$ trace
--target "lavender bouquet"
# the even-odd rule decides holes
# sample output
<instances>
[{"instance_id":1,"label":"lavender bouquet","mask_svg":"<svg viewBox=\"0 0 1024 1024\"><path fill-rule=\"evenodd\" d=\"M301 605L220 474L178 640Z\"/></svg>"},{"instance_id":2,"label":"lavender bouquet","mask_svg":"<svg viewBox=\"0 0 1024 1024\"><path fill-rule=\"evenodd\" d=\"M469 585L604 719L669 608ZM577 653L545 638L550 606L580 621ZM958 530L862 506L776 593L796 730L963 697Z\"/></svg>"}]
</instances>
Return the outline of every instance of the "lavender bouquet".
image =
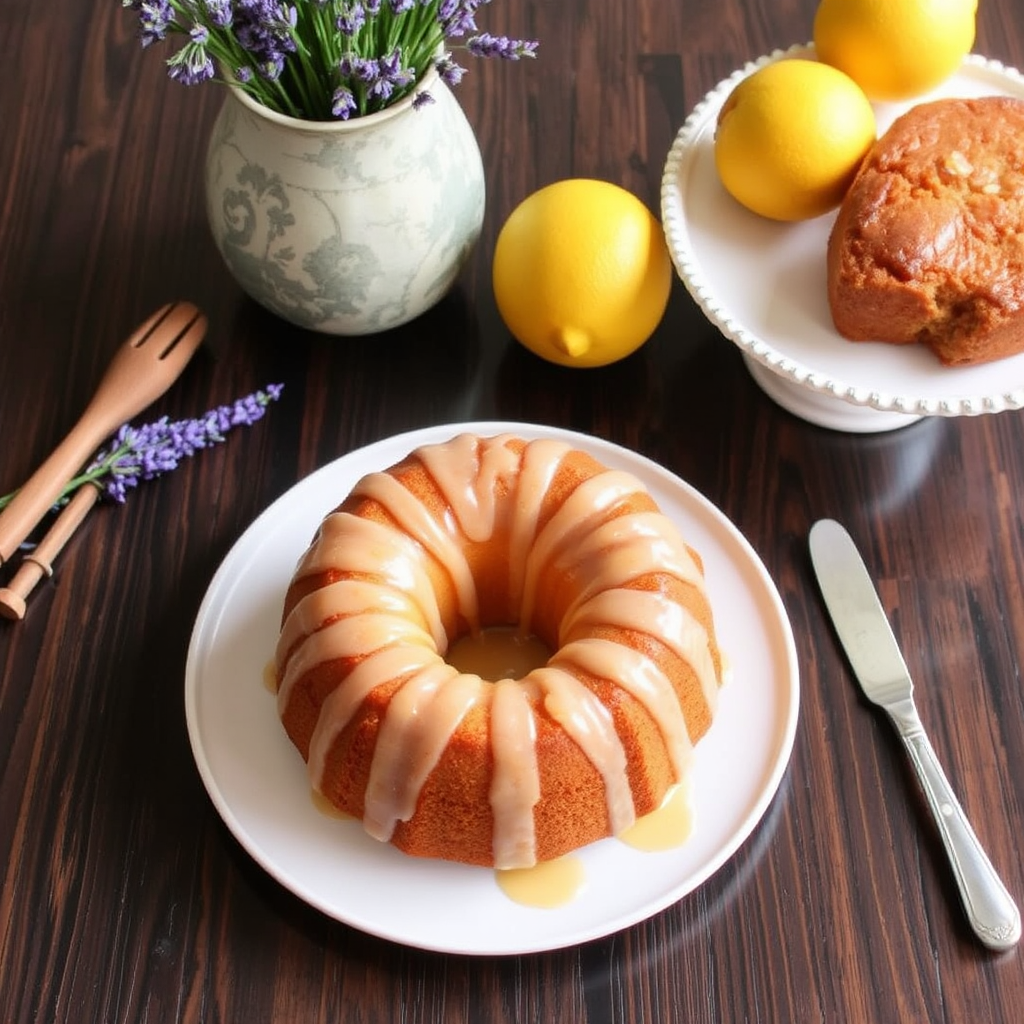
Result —
<instances>
[{"instance_id":1,"label":"lavender bouquet","mask_svg":"<svg viewBox=\"0 0 1024 1024\"><path fill-rule=\"evenodd\" d=\"M462 51L476 57L517 60L536 56L537 43L478 31L475 19L478 9L492 0L122 0L123 5L137 13L143 47L171 36L181 37L184 43L167 61L170 78L191 85L213 80L232 82L269 110L309 121L346 120L380 111L416 90L431 66L448 85L456 85L467 70L456 62L452 52ZM429 93L419 92L414 103L430 102Z\"/></svg>"}]
</instances>

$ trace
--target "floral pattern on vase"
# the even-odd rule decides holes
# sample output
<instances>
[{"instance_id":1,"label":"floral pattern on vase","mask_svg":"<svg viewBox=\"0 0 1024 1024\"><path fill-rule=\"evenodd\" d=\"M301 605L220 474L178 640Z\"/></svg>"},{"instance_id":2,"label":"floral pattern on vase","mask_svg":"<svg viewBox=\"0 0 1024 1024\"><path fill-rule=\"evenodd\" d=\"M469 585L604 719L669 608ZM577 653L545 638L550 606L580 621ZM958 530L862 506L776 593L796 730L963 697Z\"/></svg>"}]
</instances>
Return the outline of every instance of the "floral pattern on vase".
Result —
<instances>
[{"instance_id":1,"label":"floral pattern on vase","mask_svg":"<svg viewBox=\"0 0 1024 1024\"><path fill-rule=\"evenodd\" d=\"M207 213L215 242L228 267L245 292L272 312L301 327L336 335L368 335L408 322L434 305L450 290L479 236L484 212L485 188L482 161L476 137L454 95L433 72L420 91L429 91L433 101L414 105L412 96L377 114L344 122L304 122L268 111L237 90L231 90L215 123L208 150L206 173Z\"/></svg>"}]
</instances>

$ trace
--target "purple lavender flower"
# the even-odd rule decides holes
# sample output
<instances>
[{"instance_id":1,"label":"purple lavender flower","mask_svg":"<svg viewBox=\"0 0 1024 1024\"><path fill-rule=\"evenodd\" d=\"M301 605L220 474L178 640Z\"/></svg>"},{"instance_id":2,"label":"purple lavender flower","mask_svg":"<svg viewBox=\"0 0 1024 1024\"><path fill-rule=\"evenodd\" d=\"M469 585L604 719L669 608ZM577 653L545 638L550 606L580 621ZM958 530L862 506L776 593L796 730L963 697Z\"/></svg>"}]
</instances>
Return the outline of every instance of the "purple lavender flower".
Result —
<instances>
[{"instance_id":1,"label":"purple lavender flower","mask_svg":"<svg viewBox=\"0 0 1024 1024\"><path fill-rule=\"evenodd\" d=\"M233 13L231 0L202 0L202 5L210 24L219 29L227 29L232 25Z\"/></svg>"},{"instance_id":2,"label":"purple lavender flower","mask_svg":"<svg viewBox=\"0 0 1024 1024\"><path fill-rule=\"evenodd\" d=\"M471 32L476 32L475 12L484 0L450 0L446 2L442 1L438 14L445 38L459 38Z\"/></svg>"},{"instance_id":3,"label":"purple lavender flower","mask_svg":"<svg viewBox=\"0 0 1024 1024\"><path fill-rule=\"evenodd\" d=\"M348 120L353 114L358 112L358 106L351 90L344 86L340 86L336 89L332 99L331 115L342 120Z\"/></svg>"},{"instance_id":4,"label":"purple lavender flower","mask_svg":"<svg viewBox=\"0 0 1024 1024\"><path fill-rule=\"evenodd\" d=\"M416 90L416 83L433 64L446 85L457 86L466 72L446 50L464 50L474 57L516 60L536 56L537 43L479 31L476 16L491 0L121 0L138 19L140 39L144 48L178 34L183 37L181 49L167 61L170 78L192 85L217 77L217 68L266 108L301 119L347 119L373 113L412 93L415 108L431 102L429 94Z\"/></svg>"},{"instance_id":5,"label":"purple lavender flower","mask_svg":"<svg viewBox=\"0 0 1024 1024\"><path fill-rule=\"evenodd\" d=\"M380 76L373 84L368 93L368 98L372 101L377 101L378 107L383 107L395 92L395 88L392 82L388 79Z\"/></svg>"},{"instance_id":6,"label":"purple lavender flower","mask_svg":"<svg viewBox=\"0 0 1024 1024\"><path fill-rule=\"evenodd\" d=\"M236 0L234 33L239 45L252 56L254 65L263 77L270 80L276 80L283 70L287 55L296 52L297 46L292 33L297 21L297 11L295 7L286 5L273 0Z\"/></svg>"},{"instance_id":7,"label":"purple lavender flower","mask_svg":"<svg viewBox=\"0 0 1024 1024\"><path fill-rule=\"evenodd\" d=\"M344 79L353 79L363 84L372 86L380 76L380 66L377 60L360 57L350 53L343 56L339 64L339 70Z\"/></svg>"},{"instance_id":8,"label":"purple lavender flower","mask_svg":"<svg viewBox=\"0 0 1024 1024\"><path fill-rule=\"evenodd\" d=\"M282 54L274 54L265 58L262 62L257 65L257 70L261 77L269 81L276 81L282 73L285 65L285 60Z\"/></svg>"},{"instance_id":9,"label":"purple lavender flower","mask_svg":"<svg viewBox=\"0 0 1024 1024\"><path fill-rule=\"evenodd\" d=\"M510 60L516 60L526 57L536 57L537 41L531 41L512 39L506 36L495 36L489 33L482 33L467 40L466 49L475 56L486 58L495 57Z\"/></svg>"},{"instance_id":10,"label":"purple lavender flower","mask_svg":"<svg viewBox=\"0 0 1024 1024\"><path fill-rule=\"evenodd\" d=\"M170 0L140 0L135 8L139 15L141 45L145 48L156 42L163 40L174 18L175 13L171 6Z\"/></svg>"},{"instance_id":11,"label":"purple lavender flower","mask_svg":"<svg viewBox=\"0 0 1024 1024\"><path fill-rule=\"evenodd\" d=\"M392 52L380 59L379 63L381 75L388 78L397 86L403 86L408 84L413 80L414 76L411 70L402 66L402 52L400 47L396 47Z\"/></svg>"},{"instance_id":12,"label":"purple lavender flower","mask_svg":"<svg viewBox=\"0 0 1024 1024\"><path fill-rule=\"evenodd\" d=\"M196 85L213 78L215 74L215 69L213 61L206 49L201 43L190 42L185 45L167 61L169 77L186 85Z\"/></svg>"},{"instance_id":13,"label":"purple lavender flower","mask_svg":"<svg viewBox=\"0 0 1024 1024\"><path fill-rule=\"evenodd\" d=\"M137 427L126 424L119 429L107 447L99 452L84 473L69 484L66 493L82 484L91 482L99 486L108 498L123 504L128 490L138 486L141 481L149 480L175 469L182 460L225 440L226 433L238 426L250 426L262 418L268 405L280 397L284 385L272 384L235 402L211 410L199 418L173 421L166 416L152 423Z\"/></svg>"},{"instance_id":14,"label":"purple lavender flower","mask_svg":"<svg viewBox=\"0 0 1024 1024\"><path fill-rule=\"evenodd\" d=\"M389 54L379 59L377 63L377 76L372 85L369 93L371 97L386 101L393 94L396 89L400 89L412 83L415 78L414 72L402 67L402 59L401 50L397 48Z\"/></svg>"},{"instance_id":15,"label":"purple lavender flower","mask_svg":"<svg viewBox=\"0 0 1024 1024\"><path fill-rule=\"evenodd\" d=\"M152 423L137 427L126 424L119 428L106 447L98 452L86 470L67 484L58 499L57 505L65 503L71 493L86 484L93 484L108 498L123 504L129 491L142 481L152 479L176 468L182 460L223 441L229 431L238 426L250 426L263 417L270 403L279 399L283 389L283 384L271 384L228 405L219 406L198 418L172 421L166 416ZM0 497L0 509L5 508L17 491Z\"/></svg>"},{"instance_id":16,"label":"purple lavender flower","mask_svg":"<svg viewBox=\"0 0 1024 1024\"><path fill-rule=\"evenodd\" d=\"M459 65L452 59L451 55L446 53L435 61L435 65L442 80L448 85L452 87L457 86L466 72L465 68Z\"/></svg>"},{"instance_id":17,"label":"purple lavender flower","mask_svg":"<svg viewBox=\"0 0 1024 1024\"><path fill-rule=\"evenodd\" d=\"M336 25L341 34L352 37L366 24L366 12L362 4L356 2L350 7L340 13L336 20Z\"/></svg>"}]
</instances>

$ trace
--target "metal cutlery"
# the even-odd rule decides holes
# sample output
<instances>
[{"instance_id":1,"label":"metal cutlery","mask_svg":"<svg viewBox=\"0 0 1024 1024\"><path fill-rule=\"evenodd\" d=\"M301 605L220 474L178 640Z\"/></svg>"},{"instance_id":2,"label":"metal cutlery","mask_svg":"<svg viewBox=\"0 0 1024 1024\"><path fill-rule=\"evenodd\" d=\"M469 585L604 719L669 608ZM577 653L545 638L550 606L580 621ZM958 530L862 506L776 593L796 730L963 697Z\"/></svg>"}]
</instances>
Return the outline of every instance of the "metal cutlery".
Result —
<instances>
[{"instance_id":1,"label":"metal cutlery","mask_svg":"<svg viewBox=\"0 0 1024 1024\"><path fill-rule=\"evenodd\" d=\"M905 746L925 794L946 851L970 926L984 945L997 951L1012 948L1021 936L1020 912L992 865L951 788L922 725L914 700L912 680L866 567L849 533L836 521L824 518L813 525L809 538L811 558L821 591L842 645L865 696L887 712Z\"/></svg>"}]
</instances>

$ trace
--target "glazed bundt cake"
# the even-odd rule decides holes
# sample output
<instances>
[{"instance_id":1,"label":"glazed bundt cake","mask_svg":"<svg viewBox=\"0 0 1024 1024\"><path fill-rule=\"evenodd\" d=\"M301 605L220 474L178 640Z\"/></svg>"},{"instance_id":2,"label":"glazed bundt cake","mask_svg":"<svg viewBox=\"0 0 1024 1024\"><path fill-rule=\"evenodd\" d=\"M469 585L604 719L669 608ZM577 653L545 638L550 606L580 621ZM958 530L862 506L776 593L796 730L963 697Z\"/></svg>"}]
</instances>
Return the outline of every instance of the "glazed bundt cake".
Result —
<instances>
[{"instance_id":1,"label":"glazed bundt cake","mask_svg":"<svg viewBox=\"0 0 1024 1024\"><path fill-rule=\"evenodd\" d=\"M723 672L700 561L639 481L560 441L462 435L442 444L423 446L387 471L368 474L321 524L287 589L275 661L279 712L288 735L307 762L312 787L333 806L361 820L368 833L410 854L502 868L530 866L623 830L656 807L686 771L693 745L709 728ZM446 664L445 653L457 638L501 625L541 639L553 653L547 663L519 679L486 680Z\"/></svg>"}]
</instances>

